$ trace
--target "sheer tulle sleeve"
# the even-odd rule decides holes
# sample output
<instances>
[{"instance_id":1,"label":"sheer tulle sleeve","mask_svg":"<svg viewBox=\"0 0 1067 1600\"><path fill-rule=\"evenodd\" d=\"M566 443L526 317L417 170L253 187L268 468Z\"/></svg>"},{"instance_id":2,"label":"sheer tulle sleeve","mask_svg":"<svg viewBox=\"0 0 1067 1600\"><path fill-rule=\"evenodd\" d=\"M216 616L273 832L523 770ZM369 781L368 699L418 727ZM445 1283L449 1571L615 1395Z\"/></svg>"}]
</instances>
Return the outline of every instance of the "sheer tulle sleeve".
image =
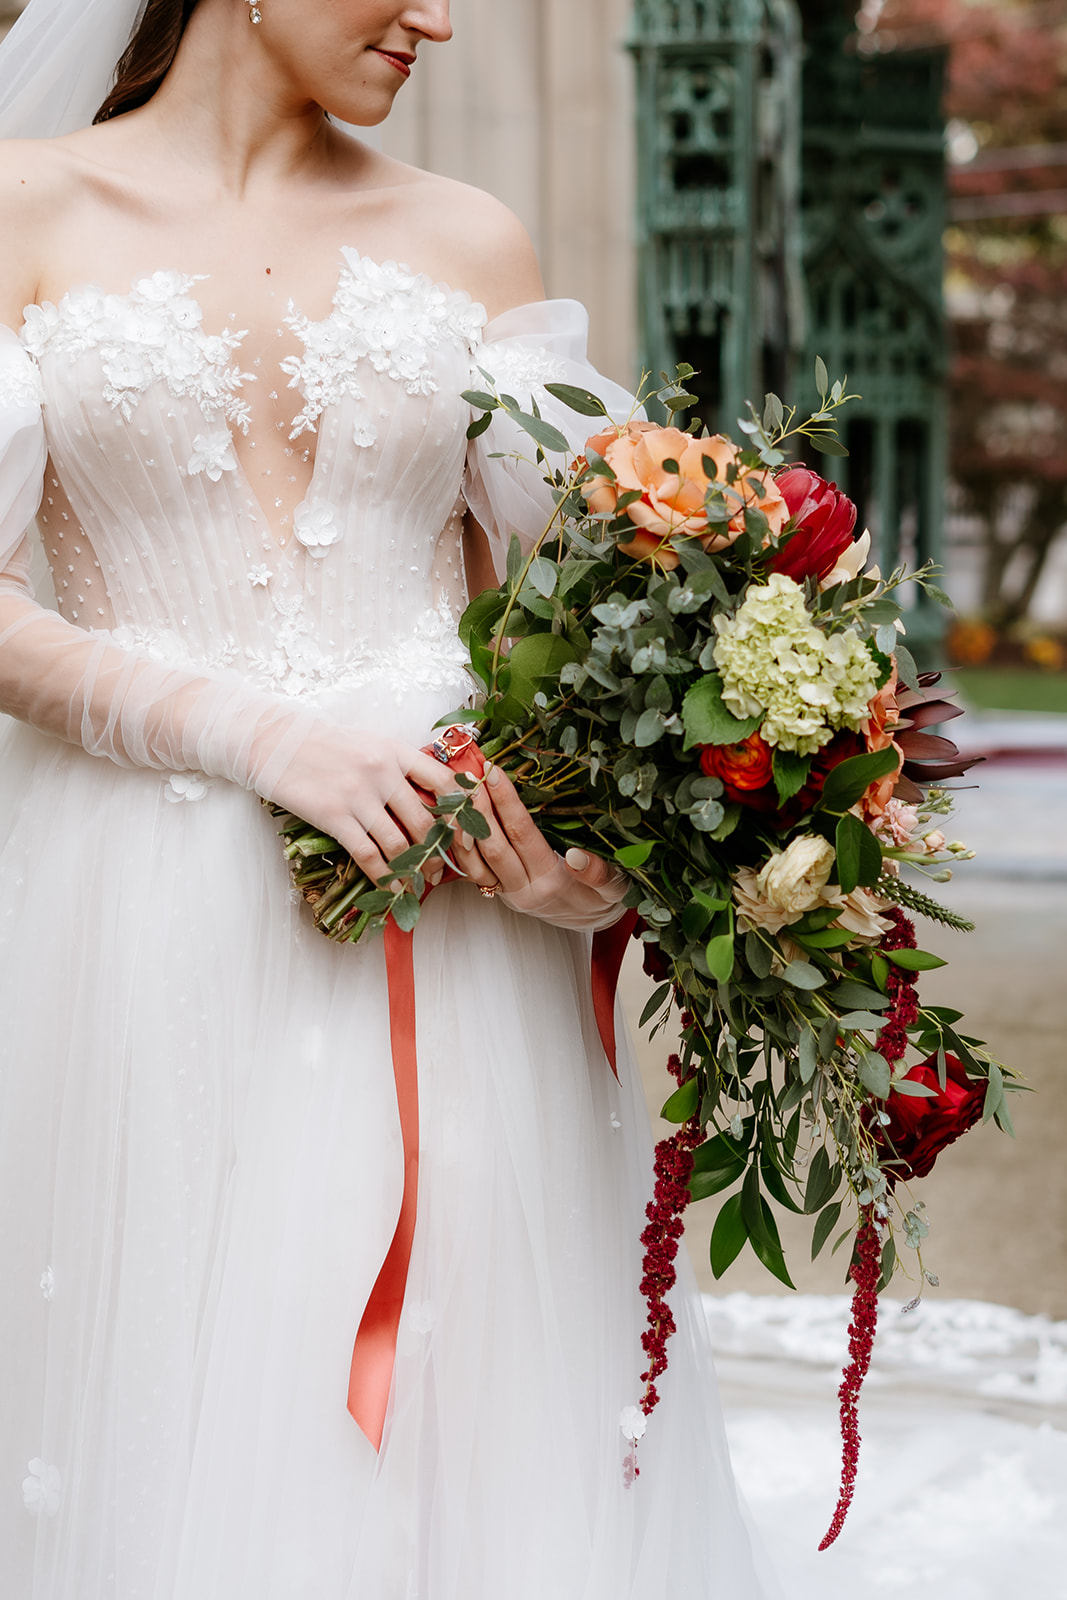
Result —
<instances>
[{"instance_id":1,"label":"sheer tulle sleeve","mask_svg":"<svg viewBox=\"0 0 1067 1600\"><path fill-rule=\"evenodd\" d=\"M533 396L544 419L558 428L571 443L573 453L580 453L588 437L600 429L596 419L578 414L545 391L544 383L565 383L588 389L601 399L613 419L624 424L632 415L641 415L630 392L597 372L587 359L588 314L579 302L557 299L514 308L488 324L473 360L472 387L479 387L480 369L492 375L499 392L511 394L526 407ZM490 538L497 567L501 568L511 534L516 532L525 545L539 536L552 510L552 496L533 457L536 447L528 435L502 411L497 411L489 429L470 445L465 493L469 507Z\"/></svg>"},{"instance_id":2,"label":"sheer tulle sleeve","mask_svg":"<svg viewBox=\"0 0 1067 1600\"><path fill-rule=\"evenodd\" d=\"M114 643L107 633L87 633L36 603L30 577L30 542L26 531L40 503L47 454L38 370L10 329L0 327L0 711L121 765L173 771L195 771L230 780L269 797L316 719L289 701L252 689L236 674L176 670Z\"/></svg>"}]
</instances>

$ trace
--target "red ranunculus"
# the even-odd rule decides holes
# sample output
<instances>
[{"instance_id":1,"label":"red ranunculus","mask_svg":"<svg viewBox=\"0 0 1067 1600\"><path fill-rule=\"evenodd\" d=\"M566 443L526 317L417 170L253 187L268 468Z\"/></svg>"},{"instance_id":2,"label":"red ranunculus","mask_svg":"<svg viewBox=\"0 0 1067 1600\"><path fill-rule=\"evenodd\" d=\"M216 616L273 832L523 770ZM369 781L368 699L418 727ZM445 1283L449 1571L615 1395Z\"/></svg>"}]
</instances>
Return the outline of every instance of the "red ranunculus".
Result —
<instances>
[{"instance_id":1,"label":"red ranunculus","mask_svg":"<svg viewBox=\"0 0 1067 1600\"><path fill-rule=\"evenodd\" d=\"M897 1179L922 1178L930 1172L940 1152L978 1122L982 1115L987 1085L971 1080L957 1057L950 1054L946 1058L947 1069L945 1088L940 1087L936 1055L932 1055L912 1068L906 1075L908 1080L924 1085L934 1091L933 1097L914 1097L892 1092L885 1105L891 1122L877 1134L887 1155L899 1158L888 1170Z\"/></svg>"},{"instance_id":2,"label":"red ranunculus","mask_svg":"<svg viewBox=\"0 0 1067 1600\"><path fill-rule=\"evenodd\" d=\"M705 775L721 778L725 786L743 792L740 799L749 791L761 789L771 782L773 775L773 752L757 731L735 744L702 746L700 764Z\"/></svg>"},{"instance_id":3,"label":"red ranunculus","mask_svg":"<svg viewBox=\"0 0 1067 1600\"><path fill-rule=\"evenodd\" d=\"M794 466L778 474L774 482L784 498L790 514L790 525L796 530L771 557L768 570L784 574L801 584L808 576L822 580L833 570L842 554L852 542L857 518L856 506L835 486L803 466Z\"/></svg>"}]
</instances>

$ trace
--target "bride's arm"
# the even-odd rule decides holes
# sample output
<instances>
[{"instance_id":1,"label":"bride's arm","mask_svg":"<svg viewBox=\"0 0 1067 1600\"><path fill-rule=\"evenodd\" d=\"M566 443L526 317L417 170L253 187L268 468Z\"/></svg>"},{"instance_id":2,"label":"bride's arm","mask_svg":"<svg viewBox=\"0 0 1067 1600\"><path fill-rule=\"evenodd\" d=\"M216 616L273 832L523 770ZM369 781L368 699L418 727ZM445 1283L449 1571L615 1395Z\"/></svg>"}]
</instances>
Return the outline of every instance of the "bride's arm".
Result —
<instances>
[{"instance_id":1,"label":"bride's arm","mask_svg":"<svg viewBox=\"0 0 1067 1600\"><path fill-rule=\"evenodd\" d=\"M491 867L508 905L565 928L607 927L619 918L629 880L612 864L576 849L561 858L547 844L507 778L498 768L477 800L491 824L491 837L473 851L458 855L465 871L476 855ZM572 411L545 391L545 382L563 382L588 389L602 398L610 414L622 423L635 413L635 399L626 391L597 373L588 361L586 351L588 318L576 301L541 301L509 309L490 323L473 366L491 373L501 390L517 395L529 410L535 400L540 413L564 433L573 454L580 454L592 429L589 419ZM470 594L495 586L513 533L527 546L541 534L555 504L542 469L532 459L532 442L505 414L497 412L489 429L470 448L465 492L470 507L465 526L464 551Z\"/></svg>"},{"instance_id":2,"label":"bride's arm","mask_svg":"<svg viewBox=\"0 0 1067 1600\"><path fill-rule=\"evenodd\" d=\"M176 670L136 650L118 646L106 632L88 633L36 603L30 580L30 546L25 531L41 500L46 449L37 369L9 328L0 328L0 710L121 766L200 772L225 779L278 802L338 838L370 876L382 876L388 859L427 832L431 819L412 784L441 794L454 786L451 776L437 761L396 740L368 737L331 723L289 699L255 689L233 672ZM483 865L473 875L487 882L492 875Z\"/></svg>"}]
</instances>

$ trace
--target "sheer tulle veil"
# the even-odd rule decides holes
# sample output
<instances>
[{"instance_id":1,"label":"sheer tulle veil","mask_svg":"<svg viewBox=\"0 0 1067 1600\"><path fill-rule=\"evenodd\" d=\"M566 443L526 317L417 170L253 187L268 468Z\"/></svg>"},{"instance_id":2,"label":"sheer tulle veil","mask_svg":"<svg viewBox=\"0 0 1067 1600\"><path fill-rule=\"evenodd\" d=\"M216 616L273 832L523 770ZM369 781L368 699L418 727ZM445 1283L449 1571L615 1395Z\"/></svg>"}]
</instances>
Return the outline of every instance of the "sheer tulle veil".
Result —
<instances>
[{"instance_id":1,"label":"sheer tulle veil","mask_svg":"<svg viewBox=\"0 0 1067 1600\"><path fill-rule=\"evenodd\" d=\"M0 139L53 137L89 125L107 93L116 66L144 9L145 0L32 0L0 47Z\"/></svg>"},{"instance_id":2,"label":"sheer tulle veil","mask_svg":"<svg viewBox=\"0 0 1067 1600\"><path fill-rule=\"evenodd\" d=\"M108 92L116 66L145 10L146 0L31 0L0 47L0 139L54 137L89 125ZM352 127L350 131L371 147L380 148L381 140L378 130Z\"/></svg>"}]
</instances>

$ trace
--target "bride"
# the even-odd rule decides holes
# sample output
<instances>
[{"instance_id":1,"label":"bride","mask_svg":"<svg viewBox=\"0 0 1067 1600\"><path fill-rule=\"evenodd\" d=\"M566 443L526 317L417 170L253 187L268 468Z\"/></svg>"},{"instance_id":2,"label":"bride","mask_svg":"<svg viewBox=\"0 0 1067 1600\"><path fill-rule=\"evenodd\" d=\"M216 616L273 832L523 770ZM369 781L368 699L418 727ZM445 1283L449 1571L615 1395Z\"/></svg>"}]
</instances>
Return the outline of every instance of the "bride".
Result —
<instances>
[{"instance_id":1,"label":"bride","mask_svg":"<svg viewBox=\"0 0 1067 1600\"><path fill-rule=\"evenodd\" d=\"M502 422L468 448L465 390L483 370L538 404L579 446L585 430L539 386L560 377L595 387L620 417L631 401L585 365L582 308L545 300L529 242L513 216L486 195L388 160L345 130L380 124L424 49L451 36L444 0L32 0L0 57L0 469L0 711L0 860L0 1562L5 1600L740 1600L762 1593L732 1484L697 1299L679 1293L672 1368L630 1484L621 1417L640 1395L640 1229L650 1181L649 1131L631 1064L616 1084L600 1052L589 997L587 932L618 918L624 886L607 863L552 853L498 773L480 795L492 836L458 843L459 879L430 896L414 945L421 1138L417 1222L395 1350L378 1374L379 1426L346 1408L349 1380L365 1382L353 1343L395 1230L404 1172L381 941L338 950L308 926L258 794L304 816L343 841L372 876L430 821L414 785L444 793L452 775L421 749L436 721L470 693L454 623L469 594L486 585L510 534L537 535L546 491Z\"/></svg>"}]
</instances>

